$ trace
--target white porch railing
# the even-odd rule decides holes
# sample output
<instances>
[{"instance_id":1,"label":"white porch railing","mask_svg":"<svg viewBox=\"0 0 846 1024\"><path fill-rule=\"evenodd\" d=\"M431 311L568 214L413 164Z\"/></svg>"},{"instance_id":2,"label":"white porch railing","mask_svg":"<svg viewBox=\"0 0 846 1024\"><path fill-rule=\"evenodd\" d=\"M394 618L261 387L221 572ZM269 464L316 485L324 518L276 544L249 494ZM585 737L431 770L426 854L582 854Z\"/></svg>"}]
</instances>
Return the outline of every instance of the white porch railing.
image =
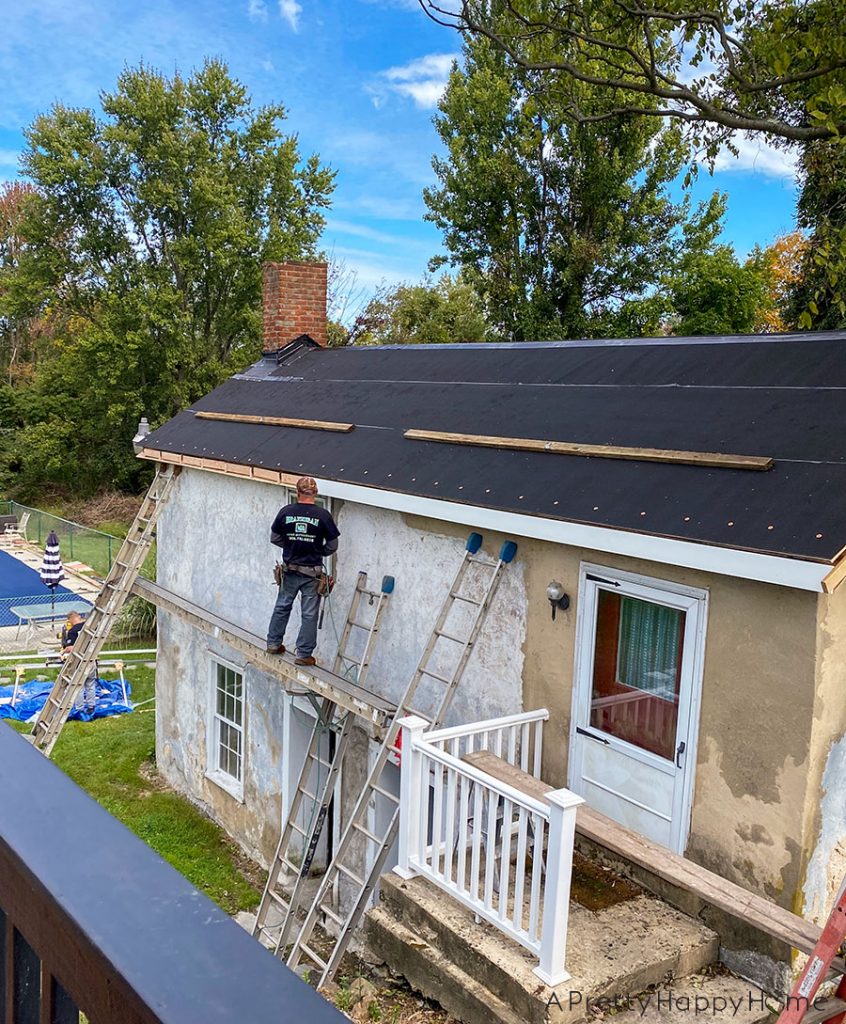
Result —
<instances>
[{"instance_id":1,"label":"white porch railing","mask_svg":"<svg viewBox=\"0 0 846 1024\"><path fill-rule=\"evenodd\" d=\"M566 789L551 791L541 801L489 775L460 758L475 751L486 749L539 778L543 723L550 716L543 710L426 733L428 722L413 715L402 719L399 854L396 872L406 878L422 875L539 958L535 973L549 986L568 980L565 959L576 807L584 801Z\"/></svg>"}]
</instances>

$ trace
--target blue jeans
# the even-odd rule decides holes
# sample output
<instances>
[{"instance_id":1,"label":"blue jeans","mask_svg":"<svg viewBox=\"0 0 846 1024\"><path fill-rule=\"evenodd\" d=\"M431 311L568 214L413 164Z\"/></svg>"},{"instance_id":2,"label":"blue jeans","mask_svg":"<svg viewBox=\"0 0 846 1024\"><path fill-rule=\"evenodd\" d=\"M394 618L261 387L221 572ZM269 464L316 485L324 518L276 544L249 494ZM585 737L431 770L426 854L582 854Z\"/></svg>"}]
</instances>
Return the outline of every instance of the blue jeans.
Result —
<instances>
[{"instance_id":1,"label":"blue jeans","mask_svg":"<svg viewBox=\"0 0 846 1024\"><path fill-rule=\"evenodd\" d=\"M317 593L318 582L316 578L289 571L284 574L270 622L267 637L267 646L277 646L282 644L292 608L297 594L301 596L301 626L297 639L296 646L298 657L308 657L312 655L317 643L317 630L320 598Z\"/></svg>"}]
</instances>

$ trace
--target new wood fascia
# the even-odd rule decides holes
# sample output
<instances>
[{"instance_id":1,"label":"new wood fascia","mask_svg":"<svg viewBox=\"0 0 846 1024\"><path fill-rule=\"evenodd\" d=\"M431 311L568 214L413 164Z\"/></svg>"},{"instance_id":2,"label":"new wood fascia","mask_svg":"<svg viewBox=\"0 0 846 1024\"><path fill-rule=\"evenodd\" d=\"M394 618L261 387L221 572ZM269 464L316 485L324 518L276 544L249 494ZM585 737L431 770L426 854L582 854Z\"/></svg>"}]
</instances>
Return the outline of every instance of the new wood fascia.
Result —
<instances>
[{"instance_id":1,"label":"new wood fascia","mask_svg":"<svg viewBox=\"0 0 846 1024\"><path fill-rule=\"evenodd\" d=\"M558 520L449 501L322 478L317 476L321 493L329 497L471 527L635 558L819 593L823 591L823 580L832 568L832 563L714 545L563 520ZM188 467L288 486L295 486L298 475L192 456L143 449L138 457L156 461L169 461Z\"/></svg>"}]
</instances>

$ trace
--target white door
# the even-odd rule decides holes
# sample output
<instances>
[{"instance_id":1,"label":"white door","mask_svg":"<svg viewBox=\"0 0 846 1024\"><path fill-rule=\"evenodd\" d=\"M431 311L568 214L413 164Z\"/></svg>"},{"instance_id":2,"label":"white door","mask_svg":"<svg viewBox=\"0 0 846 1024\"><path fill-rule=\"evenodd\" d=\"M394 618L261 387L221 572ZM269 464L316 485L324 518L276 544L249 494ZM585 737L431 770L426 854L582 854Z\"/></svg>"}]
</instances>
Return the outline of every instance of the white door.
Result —
<instances>
[{"instance_id":1,"label":"white door","mask_svg":"<svg viewBox=\"0 0 846 1024\"><path fill-rule=\"evenodd\" d=\"M588 805L623 825L679 853L683 853L688 834L701 685L707 603L706 591L583 563L580 576L568 788L585 798Z\"/></svg>"}]
</instances>

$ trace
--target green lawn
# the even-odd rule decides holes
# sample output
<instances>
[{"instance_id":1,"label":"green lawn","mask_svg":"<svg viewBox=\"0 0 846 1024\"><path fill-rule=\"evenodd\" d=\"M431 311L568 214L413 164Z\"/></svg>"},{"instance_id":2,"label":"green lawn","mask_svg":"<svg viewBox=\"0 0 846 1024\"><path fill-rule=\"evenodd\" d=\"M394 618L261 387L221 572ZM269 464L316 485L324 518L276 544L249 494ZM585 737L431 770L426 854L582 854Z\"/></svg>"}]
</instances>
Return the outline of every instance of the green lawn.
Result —
<instances>
[{"instance_id":1,"label":"green lawn","mask_svg":"<svg viewBox=\"0 0 846 1024\"><path fill-rule=\"evenodd\" d=\"M98 720L92 723L67 722L53 752L53 761L98 801L229 914L255 907L260 897L261 875L227 836L188 801L165 786L155 769L154 703L147 703L130 714ZM132 700L138 704L154 696L154 670L131 666L126 671L133 688ZM26 732L30 726L14 726Z\"/></svg>"}]
</instances>

